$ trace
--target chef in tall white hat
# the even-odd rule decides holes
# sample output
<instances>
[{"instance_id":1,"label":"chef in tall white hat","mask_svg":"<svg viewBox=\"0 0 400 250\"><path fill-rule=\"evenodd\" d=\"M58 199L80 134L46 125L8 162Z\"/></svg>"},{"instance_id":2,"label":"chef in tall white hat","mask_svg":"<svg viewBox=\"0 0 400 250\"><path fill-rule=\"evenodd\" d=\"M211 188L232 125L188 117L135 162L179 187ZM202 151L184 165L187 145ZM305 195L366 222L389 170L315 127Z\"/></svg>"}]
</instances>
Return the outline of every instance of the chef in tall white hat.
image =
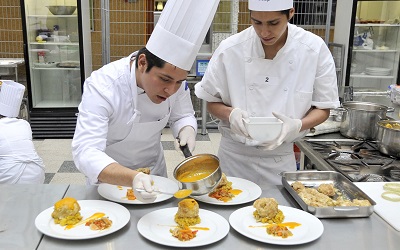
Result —
<instances>
[{"instance_id":1,"label":"chef in tall white hat","mask_svg":"<svg viewBox=\"0 0 400 250\"><path fill-rule=\"evenodd\" d=\"M0 93L0 183L17 184L35 184L44 182L45 172L43 161L38 155L35 149L32 139L32 133L30 125L27 121L17 118L20 110L22 100L25 90L25 86L19 83L7 80L8 81L2 81Z\"/></svg>"},{"instance_id":2,"label":"chef in tall white hat","mask_svg":"<svg viewBox=\"0 0 400 250\"><path fill-rule=\"evenodd\" d=\"M151 174L167 177L166 166L161 143L161 132L168 123L172 131L174 138L179 137L181 145L187 145L192 152L194 148L197 126L189 91L185 80L210 26L219 3L218 0L201 1L197 0L168 0L146 46L138 51L126 57L111 63L92 73L90 77L85 81L82 101L79 107L79 114L72 144L72 150L75 164L80 171L85 174L89 183L107 183L145 189L148 192L134 192L138 199L145 202L151 202L156 197L150 176L134 170L140 168L148 168Z\"/></svg>"},{"instance_id":3,"label":"chef in tall white hat","mask_svg":"<svg viewBox=\"0 0 400 250\"><path fill-rule=\"evenodd\" d=\"M296 171L296 164L293 148L293 142L303 137L309 129L325 121L329 116L330 108L338 108L339 104L335 66L332 56L324 41L318 36L288 22L294 15L293 0L248 0L251 24L249 28L222 41L214 53L203 78L195 87L195 93L198 97L207 101L208 112L220 119L219 128L222 135L218 156L222 167L227 175L241 177L259 184L269 183L279 184L281 180L278 174L283 171ZM258 141L249 135L243 120L248 121L249 117L275 117L284 122L280 133L274 140Z\"/></svg>"}]
</instances>

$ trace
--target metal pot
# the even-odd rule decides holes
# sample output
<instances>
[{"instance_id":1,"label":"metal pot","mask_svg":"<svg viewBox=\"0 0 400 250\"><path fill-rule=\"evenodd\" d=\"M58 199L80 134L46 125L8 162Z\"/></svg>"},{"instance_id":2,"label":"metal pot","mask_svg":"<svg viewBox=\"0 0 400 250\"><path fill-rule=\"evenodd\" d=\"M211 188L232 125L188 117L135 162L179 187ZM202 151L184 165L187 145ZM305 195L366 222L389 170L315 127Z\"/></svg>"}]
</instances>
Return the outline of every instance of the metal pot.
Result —
<instances>
[{"instance_id":1,"label":"metal pot","mask_svg":"<svg viewBox=\"0 0 400 250\"><path fill-rule=\"evenodd\" d=\"M382 105L374 103L367 102L349 101L342 104L344 110L340 127L340 133L344 136L360 140L375 140L377 131L377 127L376 125L378 121L386 119L386 113L389 109L389 107Z\"/></svg>"},{"instance_id":2,"label":"metal pot","mask_svg":"<svg viewBox=\"0 0 400 250\"><path fill-rule=\"evenodd\" d=\"M395 125L400 127L400 121L392 120L383 120L385 121L381 121L377 122L377 126L378 128L376 138L378 146L379 151L384 154L399 158L400 158L400 129L396 129L395 130ZM390 128L389 126L390 126L394 127L394 128Z\"/></svg>"},{"instance_id":3,"label":"metal pot","mask_svg":"<svg viewBox=\"0 0 400 250\"><path fill-rule=\"evenodd\" d=\"M191 189L192 191L191 195L195 196L202 195L206 194L212 191L217 185L220 181L222 176L222 171L219 164L219 159L217 156L210 154L201 154L192 156L187 146L181 147L182 151L187 158L178 165L174 170L173 175L175 179L179 181L182 186L182 189ZM188 181L188 176L190 176L191 181Z\"/></svg>"}]
</instances>

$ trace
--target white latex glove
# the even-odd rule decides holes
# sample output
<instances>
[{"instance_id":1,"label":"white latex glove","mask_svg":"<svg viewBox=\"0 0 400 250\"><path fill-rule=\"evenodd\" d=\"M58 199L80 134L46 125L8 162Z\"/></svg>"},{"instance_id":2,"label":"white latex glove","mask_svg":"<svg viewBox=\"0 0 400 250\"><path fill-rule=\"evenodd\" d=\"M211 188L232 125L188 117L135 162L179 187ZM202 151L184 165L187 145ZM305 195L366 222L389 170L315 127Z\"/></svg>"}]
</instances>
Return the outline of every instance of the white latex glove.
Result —
<instances>
[{"instance_id":1,"label":"white latex glove","mask_svg":"<svg viewBox=\"0 0 400 250\"><path fill-rule=\"evenodd\" d=\"M243 119L248 119L248 113L238 108L234 108L231 112L229 116L230 127L233 133L234 133L241 136L248 137L249 139L249 135L247 130L244 124Z\"/></svg>"},{"instance_id":2,"label":"white latex glove","mask_svg":"<svg viewBox=\"0 0 400 250\"><path fill-rule=\"evenodd\" d=\"M287 142L289 143L294 141L294 140L300 136L300 130L302 126L302 123L300 119L296 119L290 118L282 114L272 112L272 114L283 122L282 129L280 134L276 140L268 143L263 144L262 146L264 150L273 150L280 146L282 143Z\"/></svg>"},{"instance_id":3,"label":"white latex glove","mask_svg":"<svg viewBox=\"0 0 400 250\"><path fill-rule=\"evenodd\" d=\"M174 143L175 149L180 152L181 152L180 146L185 146L187 143L188 149L189 147L190 152L193 152L195 148L196 138L196 133L193 127L189 126L186 126L182 128L179 133L178 136L179 139L176 139Z\"/></svg>"},{"instance_id":4,"label":"white latex glove","mask_svg":"<svg viewBox=\"0 0 400 250\"><path fill-rule=\"evenodd\" d=\"M145 203L149 203L153 202L156 198L157 197L157 193L152 191L155 191L155 187L152 184L153 181L150 175L145 174L141 172L139 172L134 178L132 185L135 197L140 201ZM137 188L147 190L145 191L138 191L136 190Z\"/></svg>"}]
</instances>

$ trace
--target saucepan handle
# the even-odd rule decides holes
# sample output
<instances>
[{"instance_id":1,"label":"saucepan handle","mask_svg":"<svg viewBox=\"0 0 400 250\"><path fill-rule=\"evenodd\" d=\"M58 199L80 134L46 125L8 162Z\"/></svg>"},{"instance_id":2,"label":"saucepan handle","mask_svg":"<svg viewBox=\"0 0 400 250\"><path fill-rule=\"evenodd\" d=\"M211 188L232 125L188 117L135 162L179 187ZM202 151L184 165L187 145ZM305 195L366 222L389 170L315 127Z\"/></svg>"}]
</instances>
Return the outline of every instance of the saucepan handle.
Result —
<instances>
[{"instance_id":1,"label":"saucepan handle","mask_svg":"<svg viewBox=\"0 0 400 250\"><path fill-rule=\"evenodd\" d=\"M189 149L187 144L183 146L180 146L180 148L186 158L191 157L192 155Z\"/></svg>"}]
</instances>

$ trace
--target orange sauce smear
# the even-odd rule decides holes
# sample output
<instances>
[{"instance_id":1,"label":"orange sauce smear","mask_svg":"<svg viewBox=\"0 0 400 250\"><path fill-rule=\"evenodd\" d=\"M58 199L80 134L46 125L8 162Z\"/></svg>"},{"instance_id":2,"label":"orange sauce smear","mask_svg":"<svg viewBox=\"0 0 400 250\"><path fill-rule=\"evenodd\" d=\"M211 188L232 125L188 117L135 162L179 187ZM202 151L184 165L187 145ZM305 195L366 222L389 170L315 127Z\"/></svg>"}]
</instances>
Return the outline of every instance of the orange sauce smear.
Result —
<instances>
[{"instance_id":1,"label":"orange sauce smear","mask_svg":"<svg viewBox=\"0 0 400 250\"><path fill-rule=\"evenodd\" d=\"M65 228L65 230L68 230L80 225L85 224L90 220L95 219L101 218L105 216L105 214L100 212L99 212L97 213L96 213L86 219L81 221L74 225L67 225Z\"/></svg>"},{"instance_id":2,"label":"orange sauce smear","mask_svg":"<svg viewBox=\"0 0 400 250\"><path fill-rule=\"evenodd\" d=\"M301 226L301 224L296 222L283 222L285 223L280 223L276 225L283 226L285 226L289 228L294 229L296 227ZM265 227L265 228L275 225L273 224L267 224L269 225L255 226L249 226L250 228Z\"/></svg>"}]
</instances>

